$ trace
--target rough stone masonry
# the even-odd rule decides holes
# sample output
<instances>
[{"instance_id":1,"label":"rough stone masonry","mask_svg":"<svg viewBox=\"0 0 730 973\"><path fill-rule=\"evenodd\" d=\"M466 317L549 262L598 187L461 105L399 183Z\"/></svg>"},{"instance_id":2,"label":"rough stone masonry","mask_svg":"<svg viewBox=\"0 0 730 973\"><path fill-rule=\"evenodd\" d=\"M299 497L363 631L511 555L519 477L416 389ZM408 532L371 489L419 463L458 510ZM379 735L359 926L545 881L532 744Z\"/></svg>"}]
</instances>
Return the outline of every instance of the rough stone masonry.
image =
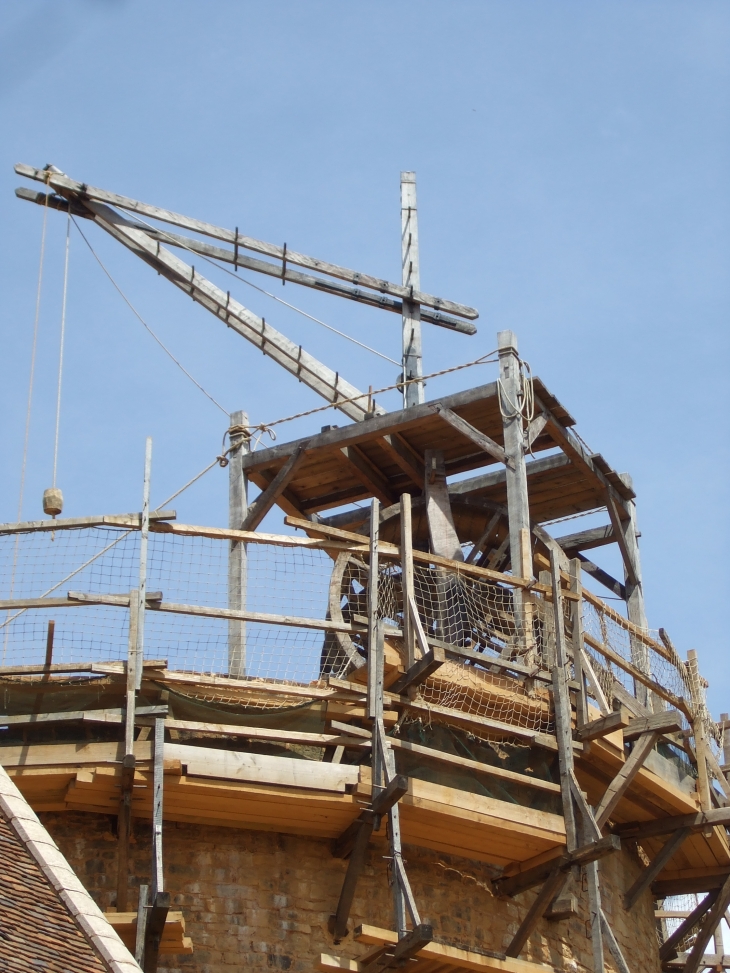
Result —
<instances>
[{"instance_id":1,"label":"rough stone masonry","mask_svg":"<svg viewBox=\"0 0 730 973\"><path fill-rule=\"evenodd\" d=\"M192 955L160 956L159 973L232 973L236 971L310 971L316 969L321 951L354 958L365 949L348 938L335 948L326 925L336 903L347 863L332 857L329 841L301 836L170 822L164 828L165 881L172 898L172 908L182 911L195 948ZM407 845L407 869L423 920L432 923L438 941L466 948L504 951L531 903L533 891L503 901L491 895L489 866ZM117 845L112 817L79 812L44 813L39 816L103 911L115 907ZM659 973L656 926L649 892L628 915L621 904L621 895L633 882L642 864L636 855L626 851L600 862L603 906L633 973ZM593 969L586 897L579 893L579 914L561 922L542 921L528 942L522 957L573 973ZM387 846L381 841L374 842L353 905L351 927L363 922L392 929L391 895L387 875ZM131 909L136 907L134 889L150 879L150 825L135 820L130 865ZM607 969L614 969L610 953L606 950Z\"/></svg>"}]
</instances>

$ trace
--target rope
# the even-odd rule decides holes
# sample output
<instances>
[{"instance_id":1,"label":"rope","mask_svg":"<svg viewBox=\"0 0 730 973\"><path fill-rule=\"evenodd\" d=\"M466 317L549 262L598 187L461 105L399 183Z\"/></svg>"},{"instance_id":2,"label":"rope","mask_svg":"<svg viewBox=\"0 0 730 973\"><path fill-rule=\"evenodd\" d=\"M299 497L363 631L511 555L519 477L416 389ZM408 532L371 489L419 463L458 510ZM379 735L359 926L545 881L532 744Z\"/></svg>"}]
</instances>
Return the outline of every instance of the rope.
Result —
<instances>
[{"instance_id":1,"label":"rope","mask_svg":"<svg viewBox=\"0 0 730 973\"><path fill-rule=\"evenodd\" d=\"M17 521L21 522L26 471L32 401L34 382L41 297L44 262L49 194L46 194L44 209L40 255L35 312L32 345L29 384L21 474Z\"/></svg>"},{"instance_id":2,"label":"rope","mask_svg":"<svg viewBox=\"0 0 730 973\"><path fill-rule=\"evenodd\" d=\"M228 417L229 413L214 397L205 390L172 353L142 317L121 289L97 254L79 226L75 218L71 217L79 233L103 271L129 308L152 337L169 357L205 396L222 412Z\"/></svg>"},{"instance_id":3,"label":"rope","mask_svg":"<svg viewBox=\"0 0 730 973\"><path fill-rule=\"evenodd\" d=\"M58 376L54 450L52 486L56 487L61 403L62 380L64 353L66 317L70 238L71 215L69 210L67 222L64 269L62 306Z\"/></svg>"},{"instance_id":4,"label":"rope","mask_svg":"<svg viewBox=\"0 0 730 973\"><path fill-rule=\"evenodd\" d=\"M282 299L238 274L231 271L214 260L184 244L176 239L173 244L204 260L235 279L244 283L275 301L291 309L328 330L346 339L386 361L400 367L403 363L397 361L315 317L302 309ZM164 232L135 214L138 222L165 236Z\"/></svg>"}]
</instances>

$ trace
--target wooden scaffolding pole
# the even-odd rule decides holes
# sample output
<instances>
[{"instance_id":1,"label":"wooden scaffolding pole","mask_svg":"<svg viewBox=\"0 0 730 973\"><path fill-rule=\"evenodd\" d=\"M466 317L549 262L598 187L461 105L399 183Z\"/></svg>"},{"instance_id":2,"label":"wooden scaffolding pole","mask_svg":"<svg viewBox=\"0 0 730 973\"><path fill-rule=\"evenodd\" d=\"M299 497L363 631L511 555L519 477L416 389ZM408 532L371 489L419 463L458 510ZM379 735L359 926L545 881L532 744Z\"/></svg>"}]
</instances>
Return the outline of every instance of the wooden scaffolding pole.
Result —
<instances>
[{"instance_id":1,"label":"wooden scaffolding pole","mask_svg":"<svg viewBox=\"0 0 730 973\"><path fill-rule=\"evenodd\" d=\"M243 457L249 452L248 415L242 411L236 411L230 415L229 440L229 509L228 514L229 528L240 531L248 510L247 479L242 466ZM229 540L228 582L228 608L242 612L246 608L247 576L247 545L241 541ZM246 622L242 620L230 620L228 624L228 674L241 679L246 673Z\"/></svg>"},{"instance_id":2,"label":"wooden scaffolding pole","mask_svg":"<svg viewBox=\"0 0 730 973\"><path fill-rule=\"evenodd\" d=\"M401 237L402 283L410 295L420 291L420 275L416 185L416 172L401 172ZM421 313L419 304L411 299L404 298L402 302L403 335L402 344L403 380L413 383L403 386L404 407L421 404L424 400L424 383L419 380L423 374L422 357Z\"/></svg>"}]
</instances>

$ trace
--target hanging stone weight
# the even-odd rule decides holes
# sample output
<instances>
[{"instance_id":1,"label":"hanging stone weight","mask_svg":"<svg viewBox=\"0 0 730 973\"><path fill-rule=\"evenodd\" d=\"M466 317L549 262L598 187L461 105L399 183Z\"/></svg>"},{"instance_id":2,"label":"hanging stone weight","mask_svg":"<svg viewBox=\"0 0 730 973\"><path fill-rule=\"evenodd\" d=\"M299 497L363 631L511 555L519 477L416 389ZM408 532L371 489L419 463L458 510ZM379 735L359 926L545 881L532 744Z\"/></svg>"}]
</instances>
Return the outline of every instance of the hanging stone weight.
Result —
<instances>
[{"instance_id":1,"label":"hanging stone weight","mask_svg":"<svg viewBox=\"0 0 730 973\"><path fill-rule=\"evenodd\" d=\"M54 487L44 490L43 499L43 509L45 514L54 517L60 514L63 508L63 497L62 492L59 488Z\"/></svg>"}]
</instances>

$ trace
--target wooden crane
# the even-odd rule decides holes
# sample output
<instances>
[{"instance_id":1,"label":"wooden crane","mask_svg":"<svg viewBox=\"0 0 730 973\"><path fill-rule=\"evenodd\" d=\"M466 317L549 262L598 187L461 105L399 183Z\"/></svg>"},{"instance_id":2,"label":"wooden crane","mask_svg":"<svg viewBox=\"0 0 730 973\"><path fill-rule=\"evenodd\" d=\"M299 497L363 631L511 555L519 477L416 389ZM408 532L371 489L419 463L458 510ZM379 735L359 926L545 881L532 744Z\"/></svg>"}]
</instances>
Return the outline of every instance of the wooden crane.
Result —
<instances>
[{"instance_id":1,"label":"wooden crane","mask_svg":"<svg viewBox=\"0 0 730 973\"><path fill-rule=\"evenodd\" d=\"M422 402L420 321L465 334L477 333L471 321L479 316L476 309L424 293L419 289L414 173L402 173L403 247L403 285L396 284L339 266L240 234L237 228L232 231L76 181L50 165L42 170L21 163L15 166L15 173L46 184L54 194L16 188L17 197L93 221L171 282L354 421L385 411L345 379L270 325L169 250L172 246L212 259L403 315L404 374L413 384L403 386L406 406ZM226 248L163 230L144 221L144 216L229 244ZM243 251L264 254L279 263L252 257ZM121 208L139 217L131 220L118 212ZM302 273L291 266L303 267L316 273Z\"/></svg>"}]
</instances>

